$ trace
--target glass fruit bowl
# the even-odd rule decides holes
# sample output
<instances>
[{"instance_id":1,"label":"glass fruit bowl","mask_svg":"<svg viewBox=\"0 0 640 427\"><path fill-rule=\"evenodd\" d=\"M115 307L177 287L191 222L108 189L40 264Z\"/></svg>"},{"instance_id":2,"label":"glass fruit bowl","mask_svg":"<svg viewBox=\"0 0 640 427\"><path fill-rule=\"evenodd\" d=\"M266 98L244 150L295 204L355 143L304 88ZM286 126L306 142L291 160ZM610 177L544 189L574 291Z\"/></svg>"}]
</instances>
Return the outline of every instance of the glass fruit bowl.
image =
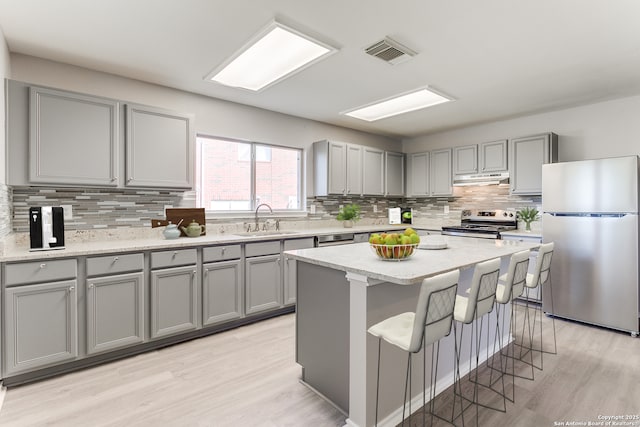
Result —
<instances>
[{"instance_id":1,"label":"glass fruit bowl","mask_svg":"<svg viewBox=\"0 0 640 427\"><path fill-rule=\"evenodd\" d=\"M393 245L379 244L375 244L369 243L372 250L380 259L385 260L390 260L394 261L405 260L411 257L415 252L419 244L403 244Z\"/></svg>"}]
</instances>

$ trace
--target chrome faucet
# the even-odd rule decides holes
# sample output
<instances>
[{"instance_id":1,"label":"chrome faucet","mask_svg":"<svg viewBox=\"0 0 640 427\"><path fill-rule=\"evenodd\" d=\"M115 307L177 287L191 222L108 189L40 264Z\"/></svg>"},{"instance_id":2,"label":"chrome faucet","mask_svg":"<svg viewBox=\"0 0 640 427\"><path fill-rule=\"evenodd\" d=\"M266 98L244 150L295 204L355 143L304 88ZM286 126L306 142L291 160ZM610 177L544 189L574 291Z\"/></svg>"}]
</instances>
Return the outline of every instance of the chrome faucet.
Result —
<instances>
[{"instance_id":1,"label":"chrome faucet","mask_svg":"<svg viewBox=\"0 0 640 427\"><path fill-rule=\"evenodd\" d=\"M268 204L264 203L257 206L255 212L255 231L259 231L258 211L262 206L269 208L271 214L273 214L273 210L272 209Z\"/></svg>"}]
</instances>

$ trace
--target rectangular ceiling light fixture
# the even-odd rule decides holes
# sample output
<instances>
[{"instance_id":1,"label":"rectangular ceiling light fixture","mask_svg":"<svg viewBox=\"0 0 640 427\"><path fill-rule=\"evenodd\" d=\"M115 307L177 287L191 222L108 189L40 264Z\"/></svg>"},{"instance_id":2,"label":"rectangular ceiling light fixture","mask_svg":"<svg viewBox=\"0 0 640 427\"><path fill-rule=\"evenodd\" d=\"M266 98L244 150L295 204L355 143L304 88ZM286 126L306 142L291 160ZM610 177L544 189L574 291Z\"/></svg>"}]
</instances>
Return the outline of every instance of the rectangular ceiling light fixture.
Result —
<instances>
[{"instance_id":1,"label":"rectangular ceiling light fixture","mask_svg":"<svg viewBox=\"0 0 640 427\"><path fill-rule=\"evenodd\" d=\"M341 113L355 118L367 121L374 121L393 116L417 110L447 102L452 101L453 99L436 92L432 89L426 87L367 105L353 110L348 111Z\"/></svg>"},{"instance_id":2,"label":"rectangular ceiling light fixture","mask_svg":"<svg viewBox=\"0 0 640 427\"><path fill-rule=\"evenodd\" d=\"M255 91L259 91L275 83L336 52L337 49L280 23L273 21L246 44L243 48L208 75L206 79L228 86Z\"/></svg>"}]
</instances>

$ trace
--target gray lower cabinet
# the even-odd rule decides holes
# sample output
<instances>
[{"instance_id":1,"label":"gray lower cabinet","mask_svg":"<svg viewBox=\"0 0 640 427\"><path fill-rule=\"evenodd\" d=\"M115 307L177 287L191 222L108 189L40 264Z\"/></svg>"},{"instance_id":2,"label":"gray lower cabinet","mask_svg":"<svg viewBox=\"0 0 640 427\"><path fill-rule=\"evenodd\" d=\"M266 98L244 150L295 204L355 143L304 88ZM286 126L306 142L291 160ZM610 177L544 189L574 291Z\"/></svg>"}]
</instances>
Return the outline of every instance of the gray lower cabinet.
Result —
<instances>
[{"instance_id":1,"label":"gray lower cabinet","mask_svg":"<svg viewBox=\"0 0 640 427\"><path fill-rule=\"evenodd\" d=\"M237 319L242 317L242 265L241 260L237 260L225 261L203 264L203 326L211 325L230 320Z\"/></svg>"},{"instance_id":2,"label":"gray lower cabinet","mask_svg":"<svg viewBox=\"0 0 640 427\"><path fill-rule=\"evenodd\" d=\"M22 373L44 367L74 360L78 355L77 334L77 280L62 281L5 288L4 314L5 348L5 376Z\"/></svg>"},{"instance_id":3,"label":"gray lower cabinet","mask_svg":"<svg viewBox=\"0 0 640 427\"><path fill-rule=\"evenodd\" d=\"M142 272L135 272L126 274L98 277L87 279L86 301L87 315L87 353L92 354L115 349L144 342L144 276Z\"/></svg>"},{"instance_id":4,"label":"gray lower cabinet","mask_svg":"<svg viewBox=\"0 0 640 427\"><path fill-rule=\"evenodd\" d=\"M197 329L197 269L195 265L161 269L151 272L151 298L150 302L151 328L151 338L158 338Z\"/></svg>"},{"instance_id":5,"label":"gray lower cabinet","mask_svg":"<svg viewBox=\"0 0 640 427\"><path fill-rule=\"evenodd\" d=\"M297 261L289 257L287 254L283 254L283 276L284 280L283 287L283 305L292 305L296 303L297 289ZM314 247L314 238L302 238L300 239L289 239L284 241L283 246L284 251L310 248ZM368 234L366 234L367 238L368 240Z\"/></svg>"},{"instance_id":6,"label":"gray lower cabinet","mask_svg":"<svg viewBox=\"0 0 640 427\"><path fill-rule=\"evenodd\" d=\"M280 263L281 258L280 254L260 256L246 259L246 314L248 315L278 308L282 305L282 283Z\"/></svg>"}]
</instances>

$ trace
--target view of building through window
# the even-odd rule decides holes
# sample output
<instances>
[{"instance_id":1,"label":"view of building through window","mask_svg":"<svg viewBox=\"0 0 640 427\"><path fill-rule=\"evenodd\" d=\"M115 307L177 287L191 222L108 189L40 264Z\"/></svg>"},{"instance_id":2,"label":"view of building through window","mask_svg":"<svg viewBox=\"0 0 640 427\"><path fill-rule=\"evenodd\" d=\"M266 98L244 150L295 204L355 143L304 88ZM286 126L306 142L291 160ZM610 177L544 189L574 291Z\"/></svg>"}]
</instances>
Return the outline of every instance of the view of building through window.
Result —
<instances>
[{"instance_id":1,"label":"view of building through window","mask_svg":"<svg viewBox=\"0 0 640 427\"><path fill-rule=\"evenodd\" d=\"M260 203L267 203L275 210L301 210L301 189L302 183L301 168L302 150L298 149L218 138L199 136L197 140L199 157L198 181L198 205L208 210L225 211L233 211L254 210Z\"/></svg>"}]
</instances>

